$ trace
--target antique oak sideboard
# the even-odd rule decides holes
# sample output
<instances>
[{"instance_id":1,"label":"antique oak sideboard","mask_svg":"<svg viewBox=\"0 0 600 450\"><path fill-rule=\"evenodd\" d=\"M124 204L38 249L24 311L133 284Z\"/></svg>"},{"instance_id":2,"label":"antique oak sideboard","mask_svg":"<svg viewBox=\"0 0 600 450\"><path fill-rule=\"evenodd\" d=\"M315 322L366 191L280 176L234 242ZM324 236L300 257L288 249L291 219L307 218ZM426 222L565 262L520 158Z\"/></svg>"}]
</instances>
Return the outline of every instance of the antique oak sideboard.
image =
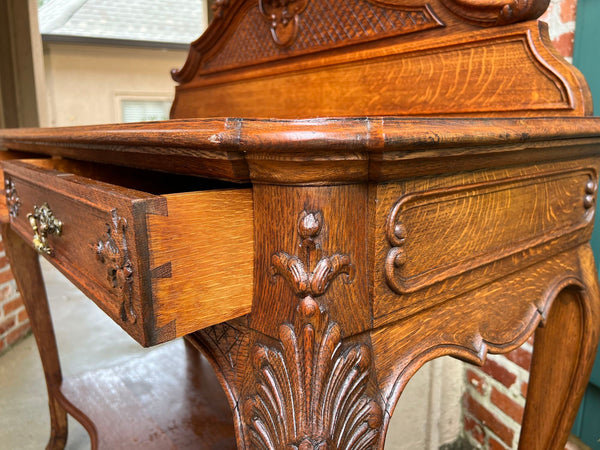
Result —
<instances>
[{"instance_id":1,"label":"antique oak sideboard","mask_svg":"<svg viewBox=\"0 0 600 450\"><path fill-rule=\"evenodd\" d=\"M584 77L552 49L545 24L537 21L550 0L216 0L215 19L202 37L192 44L186 64L172 75L178 83L171 121L50 129L0 131L6 199L2 237L32 324L46 376L52 428L48 449L65 447L68 412L89 430L94 448L172 448L359 449L382 448L393 409L410 377L428 360L447 354L481 365L488 352L509 352L535 333L535 348L520 445L521 449L560 449L564 445L590 373L600 331L600 300L596 270L589 244L595 215L600 161L600 120L591 117L592 103ZM63 379L36 251L42 254L140 344L148 347L184 336L189 344L184 352L164 346L137 363L71 379Z\"/></svg>"}]
</instances>

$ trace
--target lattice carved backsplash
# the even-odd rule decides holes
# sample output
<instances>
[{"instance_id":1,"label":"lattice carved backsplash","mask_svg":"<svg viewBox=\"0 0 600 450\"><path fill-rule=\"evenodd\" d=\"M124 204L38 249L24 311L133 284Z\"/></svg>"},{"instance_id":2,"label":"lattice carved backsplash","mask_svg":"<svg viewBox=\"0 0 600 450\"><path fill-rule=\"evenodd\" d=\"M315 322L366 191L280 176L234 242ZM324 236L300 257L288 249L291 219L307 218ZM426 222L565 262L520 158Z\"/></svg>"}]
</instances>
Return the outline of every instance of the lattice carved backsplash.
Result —
<instances>
[{"instance_id":1,"label":"lattice carved backsplash","mask_svg":"<svg viewBox=\"0 0 600 450\"><path fill-rule=\"evenodd\" d=\"M366 0L357 1L341 0L311 0L303 12L299 14L295 38L285 47L280 46L271 38L265 39L265 35L270 35L270 23L260 11L258 6L250 8L243 18L236 32L225 44L221 51L205 63L204 70L211 71L240 66L273 59L284 56L304 54L326 48L336 47L383 37L401 35L443 26L441 22L428 6L406 8L384 7Z\"/></svg>"}]
</instances>

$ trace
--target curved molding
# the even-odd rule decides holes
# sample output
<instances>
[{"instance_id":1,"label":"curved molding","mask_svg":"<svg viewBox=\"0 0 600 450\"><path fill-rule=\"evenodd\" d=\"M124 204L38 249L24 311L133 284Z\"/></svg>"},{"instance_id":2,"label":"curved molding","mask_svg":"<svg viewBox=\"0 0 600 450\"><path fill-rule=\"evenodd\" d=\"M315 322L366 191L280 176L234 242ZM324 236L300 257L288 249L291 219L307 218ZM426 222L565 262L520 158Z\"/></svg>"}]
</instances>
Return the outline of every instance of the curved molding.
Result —
<instances>
[{"instance_id":1,"label":"curved molding","mask_svg":"<svg viewBox=\"0 0 600 450\"><path fill-rule=\"evenodd\" d=\"M187 58L183 66L179 69L172 69L171 76L174 81L181 84L191 81L196 75L201 65L205 58L218 51L226 39L226 35L230 33L237 25L246 11L255 5L254 0L217 0L215 12L215 18L209 25L203 34L195 41L191 43Z\"/></svg>"},{"instance_id":2,"label":"curved molding","mask_svg":"<svg viewBox=\"0 0 600 450\"><path fill-rule=\"evenodd\" d=\"M441 3L447 7L451 12L463 19L484 26L491 26L504 25L539 18L548 7L550 0L441 0Z\"/></svg>"},{"instance_id":3,"label":"curved molding","mask_svg":"<svg viewBox=\"0 0 600 450\"><path fill-rule=\"evenodd\" d=\"M386 281L391 290L398 294L412 293L439 282L512 255L521 254L537 246L576 232L589 225L593 221L597 188L597 175L594 169L585 167L567 171L559 170L516 176L490 181L459 185L423 192L406 194L397 200L388 215L385 227L386 235L390 247L383 266ZM467 243L462 236L473 236L459 231L496 225L505 230L511 230L516 224L520 224L513 234L488 236L478 239L469 237ZM512 207L511 197L518 197L530 205L529 214L540 219L521 221L522 209ZM490 211L490 216L477 216L471 212L481 210L486 205L503 205ZM457 256L453 255L452 248L470 245L471 251ZM448 257L435 260L430 257L440 251ZM428 223L445 223L445 227L428 227ZM443 237L447 235L456 236L449 243ZM512 261L509 270L514 270Z\"/></svg>"},{"instance_id":4,"label":"curved molding","mask_svg":"<svg viewBox=\"0 0 600 450\"><path fill-rule=\"evenodd\" d=\"M423 348L412 356L411 360L405 366L394 368L393 383L383 392L386 409L390 414L386 414L383 431L386 431L392 413L406 385L414 374L426 363L441 356L452 356L480 366L484 364L488 353L497 354L507 353L521 346L532 334L540 324L544 324L554 301L561 291L570 288L585 289L584 283L579 276L572 273L559 276L545 289L539 301L533 303L534 308L529 317L524 317L521 321L522 325L507 342L494 342L487 338L487 333L482 332L478 324L474 323L468 332L463 332L461 342L439 342ZM586 297L582 294L579 301L586 302ZM470 345L465 345L466 341Z\"/></svg>"}]
</instances>

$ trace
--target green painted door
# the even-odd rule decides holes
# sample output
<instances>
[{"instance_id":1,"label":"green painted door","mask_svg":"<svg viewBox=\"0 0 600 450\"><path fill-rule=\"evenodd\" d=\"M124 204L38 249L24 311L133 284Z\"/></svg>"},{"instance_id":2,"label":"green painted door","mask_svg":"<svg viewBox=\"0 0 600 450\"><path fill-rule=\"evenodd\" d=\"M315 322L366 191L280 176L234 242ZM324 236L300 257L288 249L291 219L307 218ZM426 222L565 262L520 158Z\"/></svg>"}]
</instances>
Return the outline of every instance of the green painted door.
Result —
<instances>
[{"instance_id":1,"label":"green painted door","mask_svg":"<svg viewBox=\"0 0 600 450\"><path fill-rule=\"evenodd\" d=\"M600 0L578 0L576 28L575 33L574 63L584 75L589 84L595 104L595 115L600 115ZM600 450L600 356L597 355L593 372L574 427L573 433L581 438L584 442L595 450ZM592 245L597 263L600 267L600 218L597 218L592 239Z\"/></svg>"}]
</instances>

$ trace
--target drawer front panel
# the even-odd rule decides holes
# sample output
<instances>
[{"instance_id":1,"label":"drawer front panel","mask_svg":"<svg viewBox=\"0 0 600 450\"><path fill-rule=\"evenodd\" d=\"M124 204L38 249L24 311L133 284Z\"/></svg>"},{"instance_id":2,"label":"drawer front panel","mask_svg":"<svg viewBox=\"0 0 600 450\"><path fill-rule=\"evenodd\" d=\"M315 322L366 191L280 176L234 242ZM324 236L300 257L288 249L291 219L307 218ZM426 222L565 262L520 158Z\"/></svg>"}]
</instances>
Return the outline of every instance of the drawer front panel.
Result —
<instances>
[{"instance_id":1,"label":"drawer front panel","mask_svg":"<svg viewBox=\"0 0 600 450\"><path fill-rule=\"evenodd\" d=\"M19 204L10 217L13 228L26 240L33 243L35 235L28 215L46 204L56 219L61 222L60 235L48 234L45 240L49 250L46 258L100 306L108 315L139 341L143 338L141 281L143 276L138 267L139 258L136 243L136 219L134 211L141 208L135 204L154 200L142 192L140 196L124 194L93 182L88 184L82 178L25 166L13 162L5 169L5 175L12 188L9 201ZM35 223L40 230L44 225L38 219Z\"/></svg>"}]
</instances>

